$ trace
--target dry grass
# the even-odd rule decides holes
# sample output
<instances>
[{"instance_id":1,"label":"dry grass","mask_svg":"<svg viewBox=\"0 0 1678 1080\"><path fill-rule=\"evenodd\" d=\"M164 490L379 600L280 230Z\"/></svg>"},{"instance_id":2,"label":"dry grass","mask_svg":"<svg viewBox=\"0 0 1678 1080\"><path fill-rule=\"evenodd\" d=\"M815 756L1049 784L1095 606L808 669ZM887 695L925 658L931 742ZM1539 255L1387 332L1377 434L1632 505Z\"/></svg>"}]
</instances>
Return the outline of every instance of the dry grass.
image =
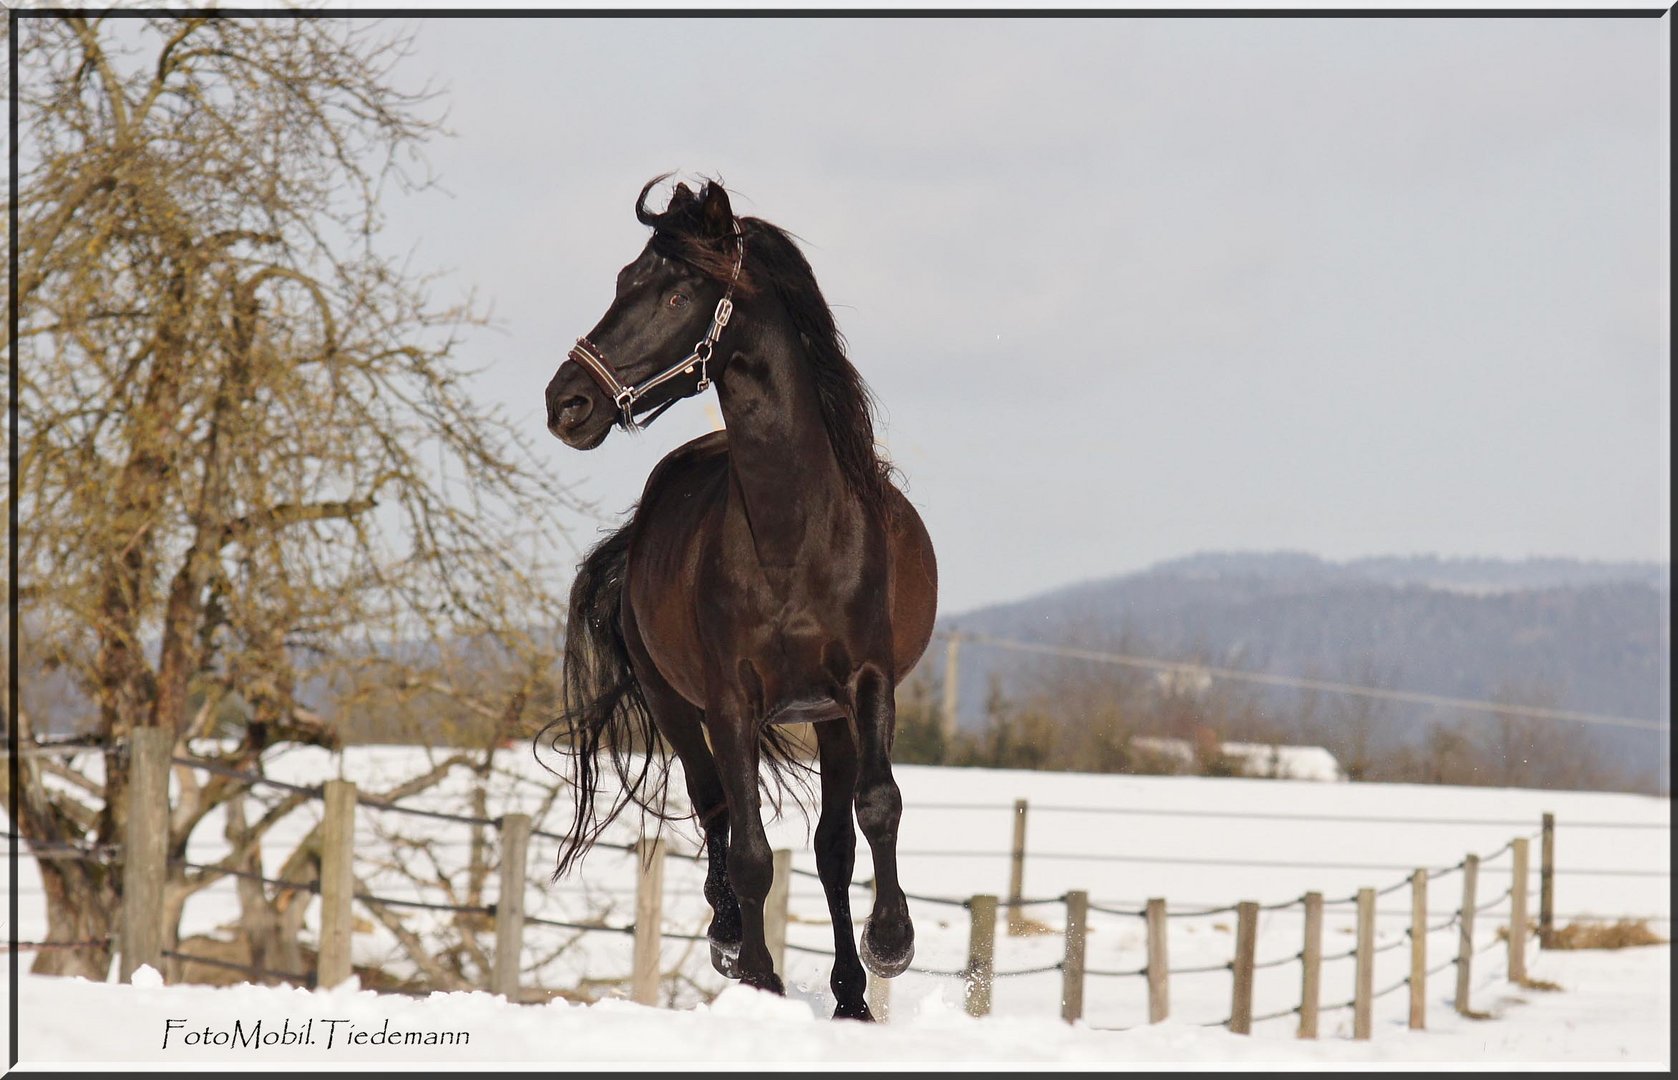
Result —
<instances>
[{"instance_id":1,"label":"dry grass","mask_svg":"<svg viewBox=\"0 0 1678 1080\"><path fill-rule=\"evenodd\" d=\"M1575 922L1555 930L1546 946L1553 949L1615 949L1662 944L1668 941L1654 932L1645 919L1620 919L1613 923L1591 922Z\"/></svg>"},{"instance_id":2,"label":"dry grass","mask_svg":"<svg viewBox=\"0 0 1678 1080\"><path fill-rule=\"evenodd\" d=\"M1529 977L1518 981L1518 985L1526 989L1548 992L1557 992L1563 989L1561 984L1548 980Z\"/></svg>"},{"instance_id":3,"label":"dry grass","mask_svg":"<svg viewBox=\"0 0 1678 1080\"><path fill-rule=\"evenodd\" d=\"M1556 931L1546 949L1613 949L1647 945L1666 944L1668 940L1655 933L1644 919L1621 919L1612 923L1586 921L1572 923ZM1539 934L1538 922L1532 919L1528 926L1528 941L1537 941ZM1506 941L1509 936L1508 926L1498 926L1496 933L1498 941Z\"/></svg>"},{"instance_id":4,"label":"dry grass","mask_svg":"<svg viewBox=\"0 0 1678 1080\"><path fill-rule=\"evenodd\" d=\"M1018 921L1010 923L1008 930L1009 936L1036 936L1055 935L1063 932L1059 929L1030 917L1022 916Z\"/></svg>"}]
</instances>

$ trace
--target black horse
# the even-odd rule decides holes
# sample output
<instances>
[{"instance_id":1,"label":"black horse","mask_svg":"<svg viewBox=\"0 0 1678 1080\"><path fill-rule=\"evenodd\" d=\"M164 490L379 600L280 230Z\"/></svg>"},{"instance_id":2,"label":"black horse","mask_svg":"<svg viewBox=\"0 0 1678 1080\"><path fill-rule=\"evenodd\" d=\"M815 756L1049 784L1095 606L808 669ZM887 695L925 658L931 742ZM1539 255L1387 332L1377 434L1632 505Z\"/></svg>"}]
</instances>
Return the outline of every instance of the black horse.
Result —
<instances>
[{"instance_id":1,"label":"black horse","mask_svg":"<svg viewBox=\"0 0 1678 1080\"><path fill-rule=\"evenodd\" d=\"M553 741L570 752L577 804L556 875L569 869L628 802L660 811L667 772L653 763L659 736L682 761L691 804L706 836L712 964L749 985L784 993L765 943L762 908L772 880L772 857L760 814L760 783L800 765L779 724L810 722L817 741L822 796L814 850L834 925L836 1017L868 1019L863 967L884 978L902 973L913 955L913 930L894 855L902 801L889 764L895 725L894 688L923 653L933 628L937 573L930 538L875 448L871 401L804 257L785 231L754 217L736 219L721 184L676 185L665 212L651 213L645 202L660 176L641 190L635 214L654 231L642 252L618 273L615 301L554 375L546 391L548 430L572 447L592 450L617 426L632 430L714 381L727 428L677 448L654 469L628 522L588 553L573 584L565 649L564 728ZM874 906L857 948L848 903L855 853L852 805L876 866ZM603 815L595 806L604 748L621 790Z\"/></svg>"}]
</instances>

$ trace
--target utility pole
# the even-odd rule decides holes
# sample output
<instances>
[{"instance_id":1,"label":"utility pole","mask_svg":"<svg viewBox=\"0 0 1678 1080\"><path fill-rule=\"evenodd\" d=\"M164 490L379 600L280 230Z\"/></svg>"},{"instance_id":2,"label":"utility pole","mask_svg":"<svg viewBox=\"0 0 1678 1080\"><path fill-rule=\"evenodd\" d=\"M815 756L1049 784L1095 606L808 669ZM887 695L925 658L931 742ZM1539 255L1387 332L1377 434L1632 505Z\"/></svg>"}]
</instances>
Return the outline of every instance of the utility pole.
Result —
<instances>
[{"instance_id":1,"label":"utility pole","mask_svg":"<svg viewBox=\"0 0 1678 1080\"><path fill-rule=\"evenodd\" d=\"M956 631L950 631L946 652L946 662L944 671L942 723L944 737L947 742L955 737L958 727L958 659L960 636Z\"/></svg>"}]
</instances>

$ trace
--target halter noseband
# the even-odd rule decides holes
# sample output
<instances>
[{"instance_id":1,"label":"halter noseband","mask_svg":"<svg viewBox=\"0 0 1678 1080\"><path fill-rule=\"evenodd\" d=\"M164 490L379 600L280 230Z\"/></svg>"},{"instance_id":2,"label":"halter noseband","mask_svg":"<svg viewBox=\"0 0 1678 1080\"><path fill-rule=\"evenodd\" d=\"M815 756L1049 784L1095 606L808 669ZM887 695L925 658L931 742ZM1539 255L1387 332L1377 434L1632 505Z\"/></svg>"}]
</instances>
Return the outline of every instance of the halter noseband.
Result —
<instances>
[{"instance_id":1,"label":"halter noseband","mask_svg":"<svg viewBox=\"0 0 1678 1080\"><path fill-rule=\"evenodd\" d=\"M636 430L649 425L680 398L672 398L660 405L643 421L637 422L634 416L634 406L648 392L680 374L691 373L697 364L699 379L694 392L699 394L709 388L708 365L712 358L715 346L733 311L732 296L742 268L744 252L744 233L736 223L735 234L737 253L732 275L724 295L718 302L706 334L686 357L638 384L623 384L601 349L585 337L580 337L568 355L587 371L603 392L612 398L619 412L619 422L625 430Z\"/></svg>"}]
</instances>

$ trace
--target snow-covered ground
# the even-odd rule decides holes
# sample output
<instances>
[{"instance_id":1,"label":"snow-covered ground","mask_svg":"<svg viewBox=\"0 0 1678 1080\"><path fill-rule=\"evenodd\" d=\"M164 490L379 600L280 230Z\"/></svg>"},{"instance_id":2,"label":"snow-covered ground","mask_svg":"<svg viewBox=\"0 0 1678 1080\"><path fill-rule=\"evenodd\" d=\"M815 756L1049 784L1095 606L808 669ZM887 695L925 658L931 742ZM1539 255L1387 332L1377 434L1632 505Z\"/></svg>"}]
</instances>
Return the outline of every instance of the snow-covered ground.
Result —
<instances>
[{"instance_id":1,"label":"snow-covered ground","mask_svg":"<svg viewBox=\"0 0 1678 1080\"><path fill-rule=\"evenodd\" d=\"M264 988L136 987L24 977L19 1001L24 1061L151 1060L181 1065L229 1060L226 1051L163 1041L168 1018L216 1030L315 1022L315 1046L280 1045L233 1054L250 1064L296 1060L551 1064L579 1061L1061 1061L1066 1062L1293 1061L1668 1062L1668 948L1533 954L1532 975L1561 984L1560 993L1518 989L1507 983L1497 929L1507 922L1510 855L1505 851L1482 868L1473 1005L1495 1019L1466 1020L1453 1013L1450 969L1429 980L1429 1031L1407 1032L1403 990L1377 1000L1375 1039L1353 1042L1348 1009L1325 1013L1319 1041L1295 1040L1292 1016L1257 1022L1249 1038L1214 1027L1231 1009L1228 971L1173 976L1170 1022L1149 1027L1142 979L1090 976L1084 1026L1059 1022L1059 972L997 979L992 1016L976 1021L963 1015L960 979L911 971L891 984L891 1022L874 1028L829 1023L828 959L795 949L832 949L825 903L813 879L792 879L786 972L789 1000L772 1000L729 986L690 943L667 940L664 966L691 981L670 984L671 1009L651 1010L622 1001L631 943L623 934L591 933L552 955L564 932L530 926L525 935L526 984L571 988L586 978L604 1000L591 1004L512 1005L482 993L425 998ZM1288 781L1079 775L903 767L897 770L906 806L899 844L904 885L911 893L954 897L1007 891L1013 798L1029 799L1025 894L1043 898L1085 888L1096 905L1124 911L1160 895L1178 912L1252 899L1270 905L1315 889L1331 899L1400 883L1412 867L1446 868L1536 832L1542 811L1558 815L1557 909L1563 917L1645 915L1670 932L1670 802L1626 795ZM621 925L632 921L634 880L629 856L599 849L573 878L550 884L554 844L533 842L527 908L540 917ZM358 868L377 894L439 901L441 889L422 889L388 867L392 832L417 829L450 876L466 864L470 829L363 808L358 815ZM342 774L374 792L417 770L423 751L381 747L333 756L305 750L283 756L271 775L308 783ZM962 908L916 902L917 968L953 970L965 964L969 924ZM1171 920L1172 968L1218 966L1231 957L1234 918L1223 914ZM506 752L490 782L487 815L538 808L555 783L524 750ZM1133 972L1146 960L1140 919L1093 912L1087 962L1092 971ZM1062 907L1047 903L1028 910L1049 932L1017 938L998 930L998 972L1050 966L1063 954ZM1408 890L1382 895L1377 923L1376 989L1396 983L1407 971ZM664 926L698 933L707 919L696 860L668 860ZM1262 913L1257 948L1260 964L1298 953L1302 920L1296 907ZM471 1041L455 1046L344 1046L345 1019L361 1031L467 1031ZM1299 998L1299 966L1281 961L1256 973L1255 1014L1289 1009ZM211 934L237 916L232 888L215 887L188 903L184 932ZM382 926L355 935L356 958L403 974L406 961ZM772 844L793 849L795 868L814 870L806 822L796 813L769 826ZM38 877L23 860L19 936L30 941L45 930ZM319 810L306 804L263 851L271 875ZM414 804L462 812L472 776L464 771ZM1352 962L1325 963L1321 998L1325 1007L1351 998ZM1460 899L1460 873L1436 880L1428 900L1435 923L1446 922ZM1352 907L1327 909L1324 954L1350 949ZM188 858L208 862L222 850L220 822L206 823ZM1455 954L1455 928L1430 935L1430 965ZM569 802L562 797L542 827L559 832ZM871 874L866 844L859 847L857 880ZM639 823L625 821L610 838L632 839ZM677 829L671 846L691 850L691 836ZM402 912L422 932L430 914ZM89 1038L88 1017L99 1017L99 1038Z\"/></svg>"},{"instance_id":2,"label":"snow-covered ground","mask_svg":"<svg viewBox=\"0 0 1678 1080\"><path fill-rule=\"evenodd\" d=\"M602 1063L631 1067L694 1063L754 1065L781 1063L1054 1063L1077 1067L1193 1062L1288 1063L1446 1062L1482 1065L1669 1066L1670 949L1662 946L1618 951L1545 953L1536 960L1535 974L1560 984L1560 992L1525 991L1498 984L1481 1003L1491 1019L1465 1020L1449 1010L1446 993L1435 994L1429 1031L1409 1032L1401 1022L1383 1021L1370 1041L1351 1041L1335 1030L1312 1042L1261 1029L1248 1038L1175 1020L1116 1033L1039 1017L970 1018L936 991L900 996L893 1023L873 1026L822 1019L807 1000L782 999L734 985L709 1004L671 1011L611 1000L593 1004L514 1005L485 993L454 993L414 999L343 988L322 992L247 986L223 989L25 977L21 986L22 1063L30 1067L93 1062L149 1063L173 1069L271 1066L299 1062L328 1062L338 1066L423 1061L428 1068L508 1066L553 1069ZM286 1033L303 1033L309 1042L285 1044Z\"/></svg>"}]
</instances>

